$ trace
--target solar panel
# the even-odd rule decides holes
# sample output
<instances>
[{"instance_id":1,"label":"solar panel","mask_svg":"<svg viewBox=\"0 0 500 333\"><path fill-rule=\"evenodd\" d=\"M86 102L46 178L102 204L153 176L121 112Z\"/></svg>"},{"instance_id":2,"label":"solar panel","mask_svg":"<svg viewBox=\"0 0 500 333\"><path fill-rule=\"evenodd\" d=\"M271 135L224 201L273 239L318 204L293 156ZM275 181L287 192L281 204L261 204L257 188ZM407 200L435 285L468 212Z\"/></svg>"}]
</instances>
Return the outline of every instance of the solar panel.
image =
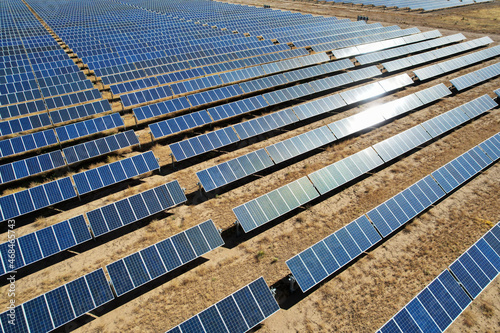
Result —
<instances>
[{"instance_id":1,"label":"solar panel","mask_svg":"<svg viewBox=\"0 0 500 333\"><path fill-rule=\"evenodd\" d=\"M418 125L405 131L373 145L373 149L380 155L385 162L387 162L407 152L432 139L428 132L422 126Z\"/></svg>"},{"instance_id":2,"label":"solar panel","mask_svg":"<svg viewBox=\"0 0 500 333\"><path fill-rule=\"evenodd\" d=\"M438 99L451 94L451 91L442 83L435 86L419 91L415 92L415 94L418 98L424 105L434 101Z\"/></svg>"},{"instance_id":3,"label":"solar panel","mask_svg":"<svg viewBox=\"0 0 500 333\"><path fill-rule=\"evenodd\" d=\"M110 103L106 100L102 100L93 102L54 111L49 112L52 122L55 124L57 124L73 120L75 120L106 112L108 112L112 110Z\"/></svg>"},{"instance_id":4,"label":"solar panel","mask_svg":"<svg viewBox=\"0 0 500 333\"><path fill-rule=\"evenodd\" d=\"M90 240L91 238L90 232L82 214L78 216L26 235L19 237L16 241L16 248L19 252L19 255L13 263L9 259L8 251L9 249L9 241L0 245L0 255L3 260L3 266L0 270L3 274L23 267L63 251L69 248Z\"/></svg>"},{"instance_id":5,"label":"solar panel","mask_svg":"<svg viewBox=\"0 0 500 333\"><path fill-rule=\"evenodd\" d=\"M139 175L155 170L159 169L159 164L152 151L150 151L99 167L78 173L73 175L77 191L81 195L88 193Z\"/></svg>"},{"instance_id":6,"label":"solar panel","mask_svg":"<svg viewBox=\"0 0 500 333\"><path fill-rule=\"evenodd\" d=\"M169 146L176 160L179 161L199 155L209 151L223 147L238 141L240 140L232 127L228 127L205 134L172 144Z\"/></svg>"},{"instance_id":7,"label":"solar panel","mask_svg":"<svg viewBox=\"0 0 500 333\"><path fill-rule=\"evenodd\" d=\"M133 130L128 131L108 136L73 146L68 147L63 149L64 156L68 164L71 164L102 155L127 147L133 146L139 144L139 141L137 136Z\"/></svg>"},{"instance_id":8,"label":"solar panel","mask_svg":"<svg viewBox=\"0 0 500 333\"><path fill-rule=\"evenodd\" d=\"M99 269L24 303L16 307L16 332L36 332L49 332L112 300L114 297L106 279L102 269ZM12 326L9 322L10 318L8 315L11 311L7 311L0 314L0 321L6 332Z\"/></svg>"},{"instance_id":9,"label":"solar panel","mask_svg":"<svg viewBox=\"0 0 500 333\"><path fill-rule=\"evenodd\" d=\"M347 183L371 170L372 170L383 164L384 162L371 147L369 147L361 151L310 174L308 176L315 187L322 195Z\"/></svg>"},{"instance_id":10,"label":"solar panel","mask_svg":"<svg viewBox=\"0 0 500 333\"><path fill-rule=\"evenodd\" d=\"M59 141L63 142L71 140L102 132L111 129L119 127L124 126L124 122L119 113L116 113L108 115L102 117L90 119L85 121L58 127L55 128Z\"/></svg>"},{"instance_id":11,"label":"solar panel","mask_svg":"<svg viewBox=\"0 0 500 333\"><path fill-rule=\"evenodd\" d=\"M460 157L455 159L433 172L432 175L446 192L449 193L469 179L476 173L472 160L473 158L468 151ZM479 150L475 150L475 155L479 155L482 160L487 161L487 156ZM495 147L498 152L499 148ZM488 164L492 163L490 160Z\"/></svg>"},{"instance_id":12,"label":"solar panel","mask_svg":"<svg viewBox=\"0 0 500 333\"><path fill-rule=\"evenodd\" d=\"M425 331L432 327L438 331L445 331L451 324L500 272L500 243L495 234L500 234L500 227L498 223L484 235L435 279L430 283L413 299L381 328L379 332L406 331L410 328Z\"/></svg>"},{"instance_id":13,"label":"solar panel","mask_svg":"<svg viewBox=\"0 0 500 333\"><path fill-rule=\"evenodd\" d=\"M43 113L42 114L34 115L26 117L18 118L6 121L0 122L0 136L4 136L8 135L45 127L50 126L52 123L47 114Z\"/></svg>"},{"instance_id":14,"label":"solar panel","mask_svg":"<svg viewBox=\"0 0 500 333\"><path fill-rule=\"evenodd\" d=\"M402 74L385 80L380 81L380 84L385 91L387 92L399 89L399 88L404 87L410 85L414 83L412 79L406 74Z\"/></svg>"},{"instance_id":15,"label":"solar panel","mask_svg":"<svg viewBox=\"0 0 500 333\"><path fill-rule=\"evenodd\" d=\"M421 124L432 137L436 137L465 122L497 106L497 103L487 95L484 95L476 99L460 106L443 114L433 118Z\"/></svg>"},{"instance_id":16,"label":"solar panel","mask_svg":"<svg viewBox=\"0 0 500 333\"><path fill-rule=\"evenodd\" d=\"M469 54L446 61L430 66L420 69L414 71L414 74L422 81L453 71L457 70L461 68L469 66L500 55L500 46L495 46L490 48ZM485 41L484 45L490 43L489 41Z\"/></svg>"},{"instance_id":17,"label":"solar panel","mask_svg":"<svg viewBox=\"0 0 500 333\"><path fill-rule=\"evenodd\" d=\"M264 149L260 149L250 153L209 168L203 170L196 173L199 180L205 191L208 192L240 179L274 165L271 159Z\"/></svg>"},{"instance_id":18,"label":"solar panel","mask_svg":"<svg viewBox=\"0 0 500 333\"><path fill-rule=\"evenodd\" d=\"M98 89L94 89L90 90L72 93L65 95L46 98L44 100L49 110L61 108L66 107L73 105L92 101L102 99L102 97Z\"/></svg>"},{"instance_id":19,"label":"solar panel","mask_svg":"<svg viewBox=\"0 0 500 333\"><path fill-rule=\"evenodd\" d=\"M151 132L156 139L190 129L204 125L213 122L210 116L206 110L196 112L187 114L182 116L171 118L167 120L149 125L149 128Z\"/></svg>"},{"instance_id":20,"label":"solar panel","mask_svg":"<svg viewBox=\"0 0 500 333\"><path fill-rule=\"evenodd\" d=\"M0 183L4 184L13 181L21 179L47 171L55 169L64 166L65 164L62 154L60 150L40 155L6 164L0 166Z\"/></svg>"},{"instance_id":21,"label":"solar panel","mask_svg":"<svg viewBox=\"0 0 500 333\"><path fill-rule=\"evenodd\" d=\"M55 135L54 130L50 129L45 131L37 132L32 134L28 134L0 141L0 157L5 157L34 150L41 148L47 147L58 143L57 139Z\"/></svg>"},{"instance_id":22,"label":"solar panel","mask_svg":"<svg viewBox=\"0 0 500 333\"><path fill-rule=\"evenodd\" d=\"M196 315L168 331L167 333L196 331L217 332L223 332L228 330L231 332L247 332L264 320L279 310L279 306L270 291L264 279L261 277Z\"/></svg>"},{"instance_id":23,"label":"solar panel","mask_svg":"<svg viewBox=\"0 0 500 333\"><path fill-rule=\"evenodd\" d=\"M131 223L160 212L187 201L185 194L177 181L170 182L129 197L86 213L94 238Z\"/></svg>"},{"instance_id":24,"label":"solar panel","mask_svg":"<svg viewBox=\"0 0 500 333\"><path fill-rule=\"evenodd\" d=\"M387 50L375 52L363 55L356 56L356 60L362 65L364 65L382 61L401 56L435 48L441 46L457 42L466 39L464 35L460 33L458 34L452 35L439 38L433 40L429 40L414 44L406 45L400 47L394 48ZM422 33L424 34L437 32L437 35L434 35L430 38L440 37L442 35L436 30L432 31Z\"/></svg>"},{"instance_id":25,"label":"solar panel","mask_svg":"<svg viewBox=\"0 0 500 333\"><path fill-rule=\"evenodd\" d=\"M495 64L491 65L475 71L456 78L449 80L453 85L459 91L463 90L479 83L481 83L499 75L500 75L500 62Z\"/></svg>"},{"instance_id":26,"label":"solar panel","mask_svg":"<svg viewBox=\"0 0 500 333\"><path fill-rule=\"evenodd\" d=\"M224 244L224 242L212 220L208 220L200 224L126 257L107 265L106 268L110 277L114 289L117 297L136 288L205 254Z\"/></svg>"},{"instance_id":27,"label":"solar panel","mask_svg":"<svg viewBox=\"0 0 500 333\"><path fill-rule=\"evenodd\" d=\"M306 292L370 248L382 239L366 217L364 215L300 253L286 261L286 263L302 291Z\"/></svg>"},{"instance_id":28,"label":"solar panel","mask_svg":"<svg viewBox=\"0 0 500 333\"><path fill-rule=\"evenodd\" d=\"M40 209L45 208L77 196L70 177L66 177L55 181L50 182L21 191L1 197L0 198L0 205L2 221L24 215Z\"/></svg>"},{"instance_id":29,"label":"solar panel","mask_svg":"<svg viewBox=\"0 0 500 333\"><path fill-rule=\"evenodd\" d=\"M277 164L327 144L336 141L336 139L327 126L324 126L294 137L266 147L266 149L273 161Z\"/></svg>"},{"instance_id":30,"label":"solar panel","mask_svg":"<svg viewBox=\"0 0 500 333\"><path fill-rule=\"evenodd\" d=\"M180 97L158 103L144 106L139 108L134 108L133 112L135 116L138 121L178 111L189 109L191 106L188 101L186 97ZM122 102L124 98L122 95Z\"/></svg>"},{"instance_id":31,"label":"solar panel","mask_svg":"<svg viewBox=\"0 0 500 333\"><path fill-rule=\"evenodd\" d=\"M367 85L356 88L340 93L340 95L348 105L356 103L360 101L384 94L385 90L382 87L379 82L375 82Z\"/></svg>"},{"instance_id":32,"label":"solar panel","mask_svg":"<svg viewBox=\"0 0 500 333\"><path fill-rule=\"evenodd\" d=\"M334 122L327 125L337 138L339 139L358 132L370 127L376 126L378 124L386 120L381 114L383 109L387 109L391 107L387 105L389 104L394 105L394 103L389 102L378 107L374 107L349 117L344 118Z\"/></svg>"},{"instance_id":33,"label":"solar panel","mask_svg":"<svg viewBox=\"0 0 500 333\"><path fill-rule=\"evenodd\" d=\"M306 176L297 180L246 203L232 209L239 223L246 233L285 214L314 199L320 195L318 193Z\"/></svg>"},{"instance_id":34,"label":"solar panel","mask_svg":"<svg viewBox=\"0 0 500 333\"><path fill-rule=\"evenodd\" d=\"M429 175L391 198L348 225L290 259L286 263L303 292L307 291L381 240L380 234L384 238L429 207L448 193L442 190L443 184L441 180ZM484 161L489 158L477 146L453 160L463 164L461 169L454 163L456 170L466 170L469 178L476 175L490 163ZM246 212L239 212L243 217L257 219L262 217L263 212L267 213L269 209L265 206L260 213L258 207L254 206ZM500 133L482 143L494 141L495 148L500 150ZM500 242L490 236L490 242L497 252L495 256L500 255ZM327 167L310 175L311 179L317 187L319 175ZM352 174L356 164L344 168L344 173ZM470 261L461 265L456 264L458 270ZM500 260L498 260L498 268L495 275L500 271ZM321 186L319 190L323 195L328 189L321 191ZM492 273L491 267L483 262ZM482 279L487 282L492 280L491 274L489 280ZM482 158L477 152L483 153ZM477 287L473 283L471 288ZM464 167L466 162L469 167ZM463 273L464 279L467 274ZM492 255L492 251L487 252ZM478 258L483 258L476 254Z\"/></svg>"}]
</instances>

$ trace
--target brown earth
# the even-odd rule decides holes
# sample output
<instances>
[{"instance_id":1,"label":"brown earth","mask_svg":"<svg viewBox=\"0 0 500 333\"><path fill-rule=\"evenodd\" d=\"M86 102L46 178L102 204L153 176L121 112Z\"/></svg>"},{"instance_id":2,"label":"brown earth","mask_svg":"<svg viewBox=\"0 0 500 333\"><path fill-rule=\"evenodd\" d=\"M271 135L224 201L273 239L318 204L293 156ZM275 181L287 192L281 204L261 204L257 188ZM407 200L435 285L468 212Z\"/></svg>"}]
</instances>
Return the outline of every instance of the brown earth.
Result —
<instances>
[{"instance_id":1,"label":"brown earth","mask_svg":"<svg viewBox=\"0 0 500 333\"><path fill-rule=\"evenodd\" d=\"M93 242L78 254L65 254L43 263L17 280L17 301L21 303L125 256L211 218L217 226L225 230L224 239L235 246L220 248L204 256L207 260L198 261L182 274L169 274L151 287L130 293L115 303L116 308L98 312L95 319L88 317L76 321L65 328L82 332L160 332L178 324L258 277L263 276L269 284L275 284L290 274L284 261L335 231L475 145L500 131L500 109L496 109L422 148L317 204L300 210L284 221L259 230L250 237L237 238L231 228L235 218L232 208L352 154L484 94L493 95L492 91L500 87L499 78L475 87L350 139L340 141L315 154L229 189L208 200L196 193L197 171L334 121L442 82L449 86L449 80L498 61L491 60L422 84L408 87L401 91L272 137L264 136L251 140L250 144L221 154L211 154L204 160L180 169L171 168L168 145L161 141L153 147L154 154L161 159L162 172L120 185L63 206L61 212L43 211L44 215L52 215L32 222L19 220L18 236L34 231L174 179L191 194L188 204L171 209L168 213L136 224L124 232ZM347 268L329 279L312 292L302 296L299 291L290 296L280 283L278 293L283 308L260 326L260 332L371 332L379 328L427 284L500 219L500 166L498 162L440 203L412 221L402 230ZM452 326L449 332L498 332L500 291L498 277ZM444 29L439 30L445 35L465 31L463 22L447 26L444 21L436 22L436 15L472 17L479 8L493 12L499 3L476 6L424 14L384 11L368 12L370 20L380 19L384 24L419 26L423 31L443 23ZM265 1L275 8L281 6L304 12L353 18L362 12L347 8L298 2ZM480 31L463 33L470 39L487 35ZM79 166L79 170L107 161L103 159ZM496 43L500 42L500 35L487 33ZM138 152L123 151L118 157L127 157ZM138 133L144 143L147 139L146 129ZM8 287L2 286L0 293L5 294Z\"/></svg>"}]
</instances>

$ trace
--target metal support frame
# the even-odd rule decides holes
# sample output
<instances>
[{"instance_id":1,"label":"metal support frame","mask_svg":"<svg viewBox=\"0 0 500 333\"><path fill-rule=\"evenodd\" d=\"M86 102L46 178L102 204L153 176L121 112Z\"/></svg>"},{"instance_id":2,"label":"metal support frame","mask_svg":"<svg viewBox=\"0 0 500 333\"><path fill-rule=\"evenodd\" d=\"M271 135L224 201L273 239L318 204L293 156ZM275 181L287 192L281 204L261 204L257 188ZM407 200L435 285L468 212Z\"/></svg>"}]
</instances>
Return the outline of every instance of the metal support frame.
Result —
<instances>
[{"instance_id":1,"label":"metal support frame","mask_svg":"<svg viewBox=\"0 0 500 333\"><path fill-rule=\"evenodd\" d=\"M237 219L234 223L234 224L236 228L236 235L239 236L240 236L241 232L241 225Z\"/></svg>"},{"instance_id":2,"label":"metal support frame","mask_svg":"<svg viewBox=\"0 0 500 333\"><path fill-rule=\"evenodd\" d=\"M289 288L291 293L295 292L296 289L297 291L297 285L298 285L296 280L294 276L292 275L288 278L289 282Z\"/></svg>"}]
</instances>

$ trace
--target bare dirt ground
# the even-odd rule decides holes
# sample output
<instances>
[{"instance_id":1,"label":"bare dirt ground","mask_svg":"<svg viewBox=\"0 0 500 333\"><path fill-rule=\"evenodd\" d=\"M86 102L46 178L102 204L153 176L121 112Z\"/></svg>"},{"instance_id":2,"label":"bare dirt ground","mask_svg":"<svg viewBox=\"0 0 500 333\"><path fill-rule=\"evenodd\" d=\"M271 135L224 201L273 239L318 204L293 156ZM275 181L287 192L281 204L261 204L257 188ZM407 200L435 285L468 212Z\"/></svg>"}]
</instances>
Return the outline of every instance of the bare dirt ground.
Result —
<instances>
[{"instance_id":1,"label":"bare dirt ground","mask_svg":"<svg viewBox=\"0 0 500 333\"><path fill-rule=\"evenodd\" d=\"M232 208L372 145L484 94L493 96L493 90L500 87L500 78L492 80L362 134L333 144L326 148L270 173L264 173L207 199L197 192L195 172L323 125L442 82L449 86L449 80L499 61L492 60L392 94L271 137L263 136L221 154L211 154L189 166L175 169L170 165L169 150L165 142L160 141L153 148L155 155L161 159L162 172L116 186L62 206L60 212L44 210L42 218L19 220L18 237L176 178L189 195L188 203L82 246L69 253L57 256L20 274L16 287L19 304L87 273L211 218L217 226L225 230L223 237L230 245L211 252L187 267L159 279L152 284L128 294L96 312L96 318L86 317L76 321L65 328L79 332L162 332L185 320L260 276L271 285L281 281L289 274L285 261L361 215L500 130L500 109L496 109L450 133L317 204L298 211L289 218L261 229L245 237L236 237L232 225L235 219ZM280 283L278 293L282 309L263 323L258 332L373 332L381 326L454 260L500 219L500 164L497 163L434 207L412 221L401 231L308 294L303 295L298 291L290 296ZM449 332L497 332L500 320L500 287L498 277L451 327ZM418 26L423 30L429 30L434 19L418 21L424 15L435 15L472 17L477 9L469 7L425 14L375 11L385 25L392 24ZM325 15L354 18L364 12L328 5L328 11L319 5L299 2L272 1L265 1L273 6ZM461 32L466 28L460 20L456 27L444 25L440 30L444 35ZM464 33L469 39L488 35L498 43L500 35L481 31ZM104 163L104 159L81 165L71 172ZM500 6L496 3L483 7L492 13ZM124 151L113 158L130 156L138 152ZM141 141L147 142L146 130L140 130ZM367 15L375 22L379 17L371 12ZM0 293L4 294L8 288L2 285Z\"/></svg>"}]
</instances>

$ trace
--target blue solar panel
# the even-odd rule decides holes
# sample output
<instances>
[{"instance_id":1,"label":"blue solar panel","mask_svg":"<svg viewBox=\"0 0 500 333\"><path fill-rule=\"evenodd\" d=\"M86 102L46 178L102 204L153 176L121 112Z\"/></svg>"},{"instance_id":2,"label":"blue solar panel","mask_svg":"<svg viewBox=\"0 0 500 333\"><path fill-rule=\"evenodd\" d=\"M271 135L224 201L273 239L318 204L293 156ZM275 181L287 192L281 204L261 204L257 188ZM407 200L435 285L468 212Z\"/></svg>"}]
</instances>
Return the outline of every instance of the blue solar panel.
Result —
<instances>
[{"instance_id":1,"label":"blue solar panel","mask_svg":"<svg viewBox=\"0 0 500 333\"><path fill-rule=\"evenodd\" d=\"M218 332L228 330L231 332L245 332L251 329L280 309L263 278L261 277L222 300L184 322L168 331L169 332L192 332L198 332L200 328L208 332Z\"/></svg>"},{"instance_id":2,"label":"blue solar panel","mask_svg":"<svg viewBox=\"0 0 500 333\"><path fill-rule=\"evenodd\" d=\"M106 130L113 129L119 127L124 126L124 122L119 113L115 113L101 117L91 119L84 121L68 125L56 127L55 131L56 131L59 141L63 142L75 139L102 132Z\"/></svg>"},{"instance_id":3,"label":"blue solar panel","mask_svg":"<svg viewBox=\"0 0 500 333\"><path fill-rule=\"evenodd\" d=\"M240 157L215 166L198 172L196 174L206 192L208 192L232 182L269 167L273 165L273 163L269 156L263 148ZM246 172L250 170L252 172Z\"/></svg>"},{"instance_id":4,"label":"blue solar panel","mask_svg":"<svg viewBox=\"0 0 500 333\"><path fill-rule=\"evenodd\" d=\"M209 151L223 147L238 141L239 139L234 131L232 127L228 127L182 141L172 144L169 146L176 160L179 161L199 155Z\"/></svg>"},{"instance_id":5,"label":"blue solar panel","mask_svg":"<svg viewBox=\"0 0 500 333\"><path fill-rule=\"evenodd\" d=\"M0 166L0 182L5 183L31 176L43 172L59 168L66 165L63 158L61 151L58 150L53 152L36 156L10 163Z\"/></svg>"},{"instance_id":6,"label":"blue solar panel","mask_svg":"<svg viewBox=\"0 0 500 333\"><path fill-rule=\"evenodd\" d=\"M133 129L125 132L90 141L77 145L65 148L63 150L64 155L68 164L79 162L91 158L102 155L127 147L133 146L140 143Z\"/></svg>"},{"instance_id":7,"label":"blue solar panel","mask_svg":"<svg viewBox=\"0 0 500 333\"><path fill-rule=\"evenodd\" d=\"M112 109L110 103L106 100L98 101L62 109L50 112L50 116L53 123L57 124L73 120L77 120L83 118L98 114L111 111Z\"/></svg>"},{"instance_id":8,"label":"blue solar panel","mask_svg":"<svg viewBox=\"0 0 500 333\"><path fill-rule=\"evenodd\" d=\"M16 307L16 312L15 329L11 330L7 315L9 311L0 314L0 319L5 332L15 331L16 332L28 332L28 327L31 332L48 332L63 325L113 299L113 295L105 277L102 268L50 291L45 294L24 303L20 306Z\"/></svg>"},{"instance_id":9,"label":"blue solar panel","mask_svg":"<svg viewBox=\"0 0 500 333\"><path fill-rule=\"evenodd\" d=\"M119 296L152 280L159 276L180 266L224 244L224 243L212 220L208 220L179 234L175 235L149 247L118 261L112 263L106 266L114 287L116 294ZM187 250L190 254L186 257Z\"/></svg>"},{"instance_id":10,"label":"blue solar panel","mask_svg":"<svg viewBox=\"0 0 500 333\"><path fill-rule=\"evenodd\" d=\"M25 260L16 260L15 270L60 252L68 248L87 241L91 239L90 232L82 214L78 216L70 219L26 235L19 237L17 247ZM8 242L0 244L0 254L4 263L3 271L6 273L14 269L7 266L5 263L8 263Z\"/></svg>"},{"instance_id":11,"label":"blue solar panel","mask_svg":"<svg viewBox=\"0 0 500 333\"><path fill-rule=\"evenodd\" d=\"M481 292L500 272L500 255L488 244L488 239L493 239L495 243L499 241L492 233L500 226L497 224L446 269L412 300L380 329L380 332L407 332L420 331L425 332L429 331L444 332L451 324Z\"/></svg>"},{"instance_id":12,"label":"blue solar panel","mask_svg":"<svg viewBox=\"0 0 500 333\"><path fill-rule=\"evenodd\" d=\"M12 194L6 196L0 197L0 205L2 220L5 220L26 214L42 208L44 208L69 199L76 197L76 193L71 182L70 177L67 177Z\"/></svg>"},{"instance_id":13,"label":"blue solar panel","mask_svg":"<svg viewBox=\"0 0 500 333\"><path fill-rule=\"evenodd\" d=\"M123 176L118 178L115 174L115 170L122 168L122 173L125 172L127 176L125 179L146 173L160 168L151 150L142 154L93 169L73 175L76 187L80 195L99 189L124 180Z\"/></svg>"},{"instance_id":14,"label":"blue solar panel","mask_svg":"<svg viewBox=\"0 0 500 333\"><path fill-rule=\"evenodd\" d=\"M0 157L4 157L13 155L53 145L58 142L54 132L52 129L44 131L25 135L12 138L0 141Z\"/></svg>"},{"instance_id":15,"label":"blue solar panel","mask_svg":"<svg viewBox=\"0 0 500 333\"><path fill-rule=\"evenodd\" d=\"M376 168L384 163L382 159L377 155L373 149L369 147L357 153L310 174L309 177L314 185L318 190L322 194L326 193L347 183L367 172Z\"/></svg>"},{"instance_id":16,"label":"blue solar panel","mask_svg":"<svg viewBox=\"0 0 500 333\"><path fill-rule=\"evenodd\" d=\"M86 213L93 235L96 237L116 229L123 226L172 207L187 200L177 181L173 181L138 194ZM154 194L150 191L154 191Z\"/></svg>"},{"instance_id":17,"label":"blue solar panel","mask_svg":"<svg viewBox=\"0 0 500 333\"><path fill-rule=\"evenodd\" d=\"M245 232L252 230L308 202L319 196L318 192L307 178L304 177L251 201L232 209L237 218L239 223L243 228Z\"/></svg>"}]
</instances>

